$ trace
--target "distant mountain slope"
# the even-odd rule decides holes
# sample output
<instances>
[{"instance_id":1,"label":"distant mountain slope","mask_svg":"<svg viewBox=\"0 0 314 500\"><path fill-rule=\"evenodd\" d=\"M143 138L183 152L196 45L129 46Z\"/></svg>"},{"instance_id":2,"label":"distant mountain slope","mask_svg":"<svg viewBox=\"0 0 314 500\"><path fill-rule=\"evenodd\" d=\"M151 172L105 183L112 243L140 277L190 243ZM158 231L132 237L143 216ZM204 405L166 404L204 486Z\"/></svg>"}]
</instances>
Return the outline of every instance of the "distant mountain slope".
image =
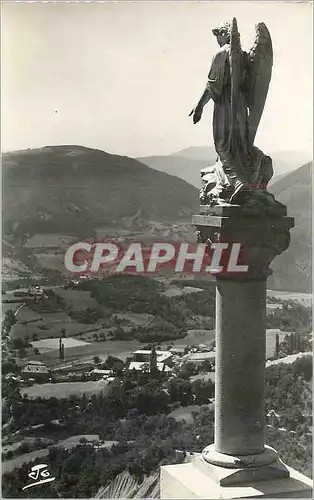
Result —
<instances>
[{"instance_id":1,"label":"distant mountain slope","mask_svg":"<svg viewBox=\"0 0 314 500\"><path fill-rule=\"evenodd\" d=\"M156 171L131 158L114 155L101 151L79 146L53 146L14 152L4 154L2 166L3 198L3 229L5 234L14 235L55 232L88 237L92 235L94 228L105 225L117 224L142 228L145 221L190 221L198 201L198 194L195 188L182 180L167 174Z\"/></svg>"},{"instance_id":2,"label":"distant mountain slope","mask_svg":"<svg viewBox=\"0 0 314 500\"><path fill-rule=\"evenodd\" d=\"M201 184L200 175L200 170L206 166L214 164L217 156L214 147L198 146L194 146L182 150L169 155L152 156L136 158L141 162L148 166L157 170L171 174L183 179L199 189ZM306 155L293 151L281 151L277 152L269 153L273 160L274 176L269 185L275 184L277 176L280 177L296 169L306 161Z\"/></svg>"},{"instance_id":3,"label":"distant mountain slope","mask_svg":"<svg viewBox=\"0 0 314 500\"><path fill-rule=\"evenodd\" d=\"M184 180L190 184L200 189L201 185L200 170L206 166L206 162L173 155L169 155L167 156L157 156L138 158L138 161L152 168L161 172L165 172L171 175L175 176ZM211 165L211 161L207 163Z\"/></svg>"},{"instance_id":4,"label":"distant mountain slope","mask_svg":"<svg viewBox=\"0 0 314 500\"><path fill-rule=\"evenodd\" d=\"M192 147L185 148L176 152L171 154L170 156L183 157L192 160L200 161L204 162L215 162L217 156L215 150L214 146L190 146Z\"/></svg>"},{"instance_id":5,"label":"distant mountain slope","mask_svg":"<svg viewBox=\"0 0 314 500\"><path fill-rule=\"evenodd\" d=\"M295 217L295 226L291 231L291 243L289 249L276 258L272 266L274 274L269 280L268 284L269 288L305 292L311 292L312 254L312 201L311 197L312 185L312 162L306 164L294 171L282 177L270 187L270 191L275 195L278 200L288 206L288 215Z\"/></svg>"}]
</instances>

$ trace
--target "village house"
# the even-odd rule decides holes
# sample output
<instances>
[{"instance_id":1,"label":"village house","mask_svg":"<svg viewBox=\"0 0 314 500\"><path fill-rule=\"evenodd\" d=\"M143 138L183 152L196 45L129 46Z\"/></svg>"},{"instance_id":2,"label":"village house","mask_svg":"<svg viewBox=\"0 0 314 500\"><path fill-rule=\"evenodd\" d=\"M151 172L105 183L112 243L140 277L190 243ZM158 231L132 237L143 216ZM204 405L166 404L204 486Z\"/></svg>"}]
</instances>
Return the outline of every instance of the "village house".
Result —
<instances>
[{"instance_id":1,"label":"village house","mask_svg":"<svg viewBox=\"0 0 314 500\"><path fill-rule=\"evenodd\" d=\"M21 372L21 376L24 380L28 380L32 379L36 382L43 383L48 381L50 376L50 372L46 366L41 362L37 361L29 361L27 365L25 366Z\"/></svg>"},{"instance_id":2,"label":"village house","mask_svg":"<svg viewBox=\"0 0 314 500\"><path fill-rule=\"evenodd\" d=\"M140 372L145 371L150 371L152 362L152 355L155 359L155 365L157 370L161 372L170 373L172 372L173 358L173 354L169 351L150 350L144 349L140 349L134 352L128 369L133 370Z\"/></svg>"}]
</instances>

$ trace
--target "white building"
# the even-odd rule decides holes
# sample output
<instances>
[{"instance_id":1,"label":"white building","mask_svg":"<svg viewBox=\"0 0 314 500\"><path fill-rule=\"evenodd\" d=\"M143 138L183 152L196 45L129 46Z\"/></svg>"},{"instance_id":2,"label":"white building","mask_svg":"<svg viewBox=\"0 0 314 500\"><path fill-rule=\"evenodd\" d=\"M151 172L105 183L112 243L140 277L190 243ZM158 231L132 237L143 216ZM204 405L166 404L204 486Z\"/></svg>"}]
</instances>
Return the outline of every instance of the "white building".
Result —
<instances>
[{"instance_id":1,"label":"white building","mask_svg":"<svg viewBox=\"0 0 314 500\"><path fill-rule=\"evenodd\" d=\"M151 350L140 349L132 353L133 357L131 361L129 366L129 370L135 370L141 372L150 370ZM158 351L157 349L156 354L157 360L156 366L159 371L164 372L171 372L171 367L173 358L173 354L169 351Z\"/></svg>"}]
</instances>

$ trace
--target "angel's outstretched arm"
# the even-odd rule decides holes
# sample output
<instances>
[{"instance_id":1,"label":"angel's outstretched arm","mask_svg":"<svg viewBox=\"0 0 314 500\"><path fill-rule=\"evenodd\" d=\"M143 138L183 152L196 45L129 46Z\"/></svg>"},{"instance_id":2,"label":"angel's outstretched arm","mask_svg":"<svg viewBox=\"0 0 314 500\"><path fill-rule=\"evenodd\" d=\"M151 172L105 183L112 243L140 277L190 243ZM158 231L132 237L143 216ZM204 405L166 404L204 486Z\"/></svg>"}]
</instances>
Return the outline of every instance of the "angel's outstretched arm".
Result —
<instances>
[{"instance_id":1,"label":"angel's outstretched arm","mask_svg":"<svg viewBox=\"0 0 314 500\"><path fill-rule=\"evenodd\" d=\"M200 120L204 106L212 99L215 101L219 98L222 92L223 88L225 73L227 55L227 51L219 51L213 59L210 71L208 75L208 80L204 91L196 107L190 114L193 114L193 120L195 124Z\"/></svg>"}]
</instances>

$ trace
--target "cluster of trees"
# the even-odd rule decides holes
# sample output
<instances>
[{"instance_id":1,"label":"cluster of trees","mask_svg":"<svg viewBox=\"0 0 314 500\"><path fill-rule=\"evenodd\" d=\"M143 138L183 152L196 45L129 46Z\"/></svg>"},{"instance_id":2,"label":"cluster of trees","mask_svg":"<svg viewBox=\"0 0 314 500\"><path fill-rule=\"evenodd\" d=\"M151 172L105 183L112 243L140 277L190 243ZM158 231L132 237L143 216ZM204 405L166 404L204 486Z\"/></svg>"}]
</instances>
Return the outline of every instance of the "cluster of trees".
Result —
<instances>
[{"instance_id":1,"label":"cluster of trees","mask_svg":"<svg viewBox=\"0 0 314 500\"><path fill-rule=\"evenodd\" d=\"M28 490L29 497L92 497L100 487L105 485L120 472L127 470L138 479L156 470L164 463L175 463L183 460L186 451L199 452L206 443L214 442L214 412L208 405L208 399L214 395L214 384L199 380L192 382L179 376L168 380L160 373L156 378L149 373L125 375L121 373L117 380L108 386L108 392L90 396L74 396L61 400L53 398L29 400L18 396L11 402L11 432L44 422L44 428L28 431L35 435L47 433L51 439L63 439L74 434L99 434L102 440L119 441L112 449L96 449L82 441L79 446L70 452L66 450L51 448L48 460L52 473L58 478L46 489ZM283 432L275 428L267 428L266 442L276 448L284 462L311 476L311 439L302 439L306 435L311 418L311 401L308 383L312 377L311 357L305 357L290 365L283 364L270 366L266 371L266 411L273 409L281 415L288 430L293 428L295 433ZM6 497L21 497L21 488L28 482L29 464L3 476L3 491ZM174 419L170 413L175 407L188 406L192 404L200 406L200 410L193 413L194 423ZM119 370L118 364L122 360L112 357L107 359L106 368ZM51 419L58 419L62 426L56 427L51 423Z\"/></svg>"},{"instance_id":2,"label":"cluster of trees","mask_svg":"<svg viewBox=\"0 0 314 500\"><path fill-rule=\"evenodd\" d=\"M38 437L31 441L29 442L25 441L21 443L18 447L12 450L8 450L7 452L2 452L2 460L10 460L15 457L20 455L34 451L51 445L54 444L54 440L52 440L42 439Z\"/></svg>"},{"instance_id":3,"label":"cluster of trees","mask_svg":"<svg viewBox=\"0 0 314 500\"><path fill-rule=\"evenodd\" d=\"M1 330L2 335L8 335L11 330L12 326L17 322L14 311L12 310L7 310L4 315L4 317L2 321Z\"/></svg>"},{"instance_id":4,"label":"cluster of trees","mask_svg":"<svg viewBox=\"0 0 314 500\"><path fill-rule=\"evenodd\" d=\"M187 404L191 403L191 384L187 381L179 380L177 390L175 380L169 386L169 395L160 388L160 383L150 379L149 375L139 375L137 380L127 379L121 380L119 384L112 386L110 393L106 396L100 394L91 398L74 396L65 400L42 400L38 399L31 402L25 399L20 401L14 414L17 423L23 412L28 418L19 421L22 425L34 425L43 410L46 417L54 418L58 413L60 419L63 414L63 425L58 434L58 439L62 439L68 435L86 433L99 434L101 439L119 441L111 450L103 449L97 450L83 443L70 452L62 449L51 448L47 458L51 472L56 477L56 481L46 488L40 488L35 492L30 489L26 494L30 497L53 497L58 496L66 498L83 497L90 498L96 493L100 486L104 486L118 474L126 469L139 480L145 475L157 470L161 465L182 462L186 451L200 452L204 442L212 442L214 433L213 420L213 411L206 406L197 414L193 425L178 421L168 415L171 401L181 401ZM29 467L33 464L28 464L3 476L2 487L6 497L21 498L21 489L28 481ZM125 398L132 402L132 406L125 404ZM51 428L47 421L46 432Z\"/></svg>"},{"instance_id":5,"label":"cluster of trees","mask_svg":"<svg viewBox=\"0 0 314 500\"><path fill-rule=\"evenodd\" d=\"M288 432L281 432L276 429L274 429L267 427L266 432L265 439L268 444L275 448L282 461L287 465L294 468L309 477L312 477L313 472L312 467L312 438L309 434L304 440L300 439L300 435L296 434L295 435Z\"/></svg>"},{"instance_id":6,"label":"cluster of trees","mask_svg":"<svg viewBox=\"0 0 314 500\"><path fill-rule=\"evenodd\" d=\"M149 373L134 373L122 374L123 362L119 359L112 356L107 358L106 362L100 365L104 369L111 369L120 376L108 386L106 394L102 393L92 395L90 399L85 396L72 396L66 399L51 398L47 399L38 398L30 400L26 397L16 397L11 403L11 414L13 418L11 432L43 423L49 426L50 422L57 419L65 425L71 435L87 433L92 434L97 433L103 434L105 426L103 420L114 422L121 418L126 418L130 410L136 410L139 415L153 415L162 413L167 414L171 411L173 404L178 403L183 406L194 404L200 405L207 404L209 400L214 394L214 383L198 380L192 382L178 377L167 380L161 372L153 376Z\"/></svg>"},{"instance_id":7,"label":"cluster of trees","mask_svg":"<svg viewBox=\"0 0 314 500\"><path fill-rule=\"evenodd\" d=\"M305 334L301 335L301 333L292 333L285 336L284 340L279 344L278 349L276 340L276 352L284 356L289 355L300 352L307 352L311 350L311 340L310 336Z\"/></svg>"},{"instance_id":8,"label":"cluster of trees","mask_svg":"<svg viewBox=\"0 0 314 500\"><path fill-rule=\"evenodd\" d=\"M280 421L282 426L290 431L296 432L299 436L309 431L311 425L312 405L312 393L307 383L312 379L312 356L304 356L292 364L284 364L272 365L266 369L265 402L266 412L273 410L280 415Z\"/></svg>"},{"instance_id":9,"label":"cluster of trees","mask_svg":"<svg viewBox=\"0 0 314 500\"><path fill-rule=\"evenodd\" d=\"M99 280L89 280L78 285L78 288L90 291L92 297L96 299L99 304L105 307L112 312L119 311L129 311L135 313L148 313L159 317L179 330L185 327L187 318L194 314L210 316L214 313L215 293L212 284L209 289L203 292L188 294L178 297L169 298L161 294L163 289L161 284L150 278L143 276L121 275L115 275ZM167 338L181 338L174 335L178 335L170 330L167 333ZM146 341L151 341L148 337Z\"/></svg>"},{"instance_id":10,"label":"cluster of trees","mask_svg":"<svg viewBox=\"0 0 314 500\"><path fill-rule=\"evenodd\" d=\"M88 309L83 309L79 311L70 311L68 314L71 318L76 320L84 324L94 324L100 319L104 316L103 315L100 309L90 308L86 308Z\"/></svg>"},{"instance_id":11,"label":"cluster of trees","mask_svg":"<svg viewBox=\"0 0 314 500\"><path fill-rule=\"evenodd\" d=\"M267 317L267 328L279 329L283 331L300 333L303 337L304 336L312 331L312 312L311 308L297 302L290 300L277 300L279 307L271 312Z\"/></svg>"},{"instance_id":12,"label":"cluster of trees","mask_svg":"<svg viewBox=\"0 0 314 500\"><path fill-rule=\"evenodd\" d=\"M19 352L17 353L19 357L19 358L23 358L27 355L26 349L31 348L32 346L29 340L29 338L27 335L23 338L19 337L11 338L10 341L10 347L15 350Z\"/></svg>"},{"instance_id":13,"label":"cluster of trees","mask_svg":"<svg viewBox=\"0 0 314 500\"><path fill-rule=\"evenodd\" d=\"M44 291L47 298L42 298L38 301L30 301L28 305L31 309L37 312L42 313L47 313L58 312L67 310L67 305L64 299L57 294L51 289L47 288Z\"/></svg>"},{"instance_id":14,"label":"cluster of trees","mask_svg":"<svg viewBox=\"0 0 314 500\"><path fill-rule=\"evenodd\" d=\"M140 416L133 412L125 422L117 422L111 435L119 435L119 443L110 449L96 449L83 443L78 446L70 452L66 450L57 448L51 448L47 460L50 472L57 478L52 483L22 492L22 487L29 483L28 475L30 464L25 465L9 474L3 474L2 487L5 496L17 498L27 496L31 498L45 498L49 497L72 498L78 497L91 498L95 495L100 487L107 484L123 471L127 470L136 478L140 480L146 475L155 471L163 464L180 463L184 458L185 450L201 451L204 441L213 440L213 425L203 422L208 420L203 413L197 421L192 429L186 424L164 415Z\"/></svg>"},{"instance_id":15,"label":"cluster of trees","mask_svg":"<svg viewBox=\"0 0 314 500\"><path fill-rule=\"evenodd\" d=\"M1 365L2 375L13 374L19 374L20 372L20 368L16 361L13 357L10 357L2 361Z\"/></svg>"}]
</instances>

